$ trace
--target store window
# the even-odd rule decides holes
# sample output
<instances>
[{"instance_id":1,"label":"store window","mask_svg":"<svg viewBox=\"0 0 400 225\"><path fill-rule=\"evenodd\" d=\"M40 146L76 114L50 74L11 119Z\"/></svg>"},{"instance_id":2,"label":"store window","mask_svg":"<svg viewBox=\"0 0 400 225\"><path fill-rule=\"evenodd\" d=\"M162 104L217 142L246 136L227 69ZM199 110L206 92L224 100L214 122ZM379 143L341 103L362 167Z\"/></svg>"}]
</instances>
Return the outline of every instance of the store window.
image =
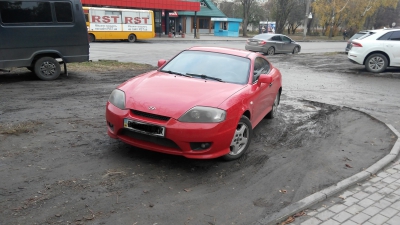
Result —
<instances>
[{"instance_id":1,"label":"store window","mask_svg":"<svg viewBox=\"0 0 400 225\"><path fill-rule=\"evenodd\" d=\"M220 25L220 29L224 30L228 30L228 23L226 22L221 22Z\"/></svg>"},{"instance_id":2,"label":"store window","mask_svg":"<svg viewBox=\"0 0 400 225\"><path fill-rule=\"evenodd\" d=\"M208 18L202 18L204 19L199 19L199 21L198 28L201 29L209 29L210 27L210 19Z\"/></svg>"}]
</instances>

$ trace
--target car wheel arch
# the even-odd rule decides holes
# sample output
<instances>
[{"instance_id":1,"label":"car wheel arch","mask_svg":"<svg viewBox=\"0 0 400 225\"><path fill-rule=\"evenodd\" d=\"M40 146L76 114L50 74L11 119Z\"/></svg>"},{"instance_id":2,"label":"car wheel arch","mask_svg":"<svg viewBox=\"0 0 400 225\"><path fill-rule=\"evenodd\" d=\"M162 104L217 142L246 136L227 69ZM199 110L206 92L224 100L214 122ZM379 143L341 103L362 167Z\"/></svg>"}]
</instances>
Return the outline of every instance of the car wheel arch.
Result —
<instances>
[{"instance_id":1,"label":"car wheel arch","mask_svg":"<svg viewBox=\"0 0 400 225\"><path fill-rule=\"evenodd\" d=\"M385 56L387 58L388 62L388 66L390 66L390 64L391 60L389 56L386 52L380 51L373 51L366 55L363 61L363 65L365 65L366 61L370 55L375 54L381 54Z\"/></svg>"},{"instance_id":2,"label":"car wheel arch","mask_svg":"<svg viewBox=\"0 0 400 225\"><path fill-rule=\"evenodd\" d=\"M245 110L247 111L244 111L242 115L245 116L250 120L251 118L251 114L249 110Z\"/></svg>"}]
</instances>

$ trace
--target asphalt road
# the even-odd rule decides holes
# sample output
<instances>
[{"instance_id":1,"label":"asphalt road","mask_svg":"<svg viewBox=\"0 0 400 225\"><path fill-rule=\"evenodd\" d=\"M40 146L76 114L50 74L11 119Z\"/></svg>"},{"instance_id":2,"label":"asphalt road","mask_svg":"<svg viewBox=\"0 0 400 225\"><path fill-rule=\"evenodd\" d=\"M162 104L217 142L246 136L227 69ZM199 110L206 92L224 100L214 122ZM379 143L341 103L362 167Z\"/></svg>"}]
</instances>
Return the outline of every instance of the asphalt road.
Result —
<instances>
[{"instance_id":1,"label":"asphalt road","mask_svg":"<svg viewBox=\"0 0 400 225\"><path fill-rule=\"evenodd\" d=\"M105 59L110 60L117 60L121 62L132 62L150 64L156 67L158 59L169 59L179 52L187 48L194 46L203 46L226 47L240 49L244 49L245 44L245 40L239 41L159 41L157 42L153 40L151 41L144 41L135 43L121 42L95 42L90 44L90 59L94 61ZM347 43L343 42L301 42L302 49L300 54L303 53L337 52L343 52Z\"/></svg>"}]
</instances>

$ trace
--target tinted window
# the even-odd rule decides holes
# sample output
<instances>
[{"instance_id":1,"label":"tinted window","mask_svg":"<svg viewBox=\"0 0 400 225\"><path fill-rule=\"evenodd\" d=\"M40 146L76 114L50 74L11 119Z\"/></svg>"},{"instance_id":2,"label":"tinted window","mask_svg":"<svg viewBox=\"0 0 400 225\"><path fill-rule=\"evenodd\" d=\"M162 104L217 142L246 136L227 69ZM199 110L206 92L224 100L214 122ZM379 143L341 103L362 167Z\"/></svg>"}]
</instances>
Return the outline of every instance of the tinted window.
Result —
<instances>
[{"instance_id":1,"label":"tinted window","mask_svg":"<svg viewBox=\"0 0 400 225\"><path fill-rule=\"evenodd\" d=\"M52 22L51 8L49 2L21 1L0 1L0 9L1 19L3 23L39 23Z\"/></svg>"},{"instance_id":2,"label":"tinted window","mask_svg":"<svg viewBox=\"0 0 400 225\"><path fill-rule=\"evenodd\" d=\"M396 32L392 32L392 34L390 38L390 40L399 41L400 41L400 31L394 31Z\"/></svg>"},{"instance_id":3,"label":"tinted window","mask_svg":"<svg viewBox=\"0 0 400 225\"><path fill-rule=\"evenodd\" d=\"M72 10L70 2L55 2L54 4L55 8L56 18L58 22L72 22L73 20L72 14Z\"/></svg>"},{"instance_id":4,"label":"tinted window","mask_svg":"<svg viewBox=\"0 0 400 225\"><path fill-rule=\"evenodd\" d=\"M270 65L268 61L260 57L258 57L255 59L254 66L253 83L256 82L261 74L266 74L268 73L270 69Z\"/></svg>"},{"instance_id":5,"label":"tinted window","mask_svg":"<svg viewBox=\"0 0 400 225\"><path fill-rule=\"evenodd\" d=\"M360 40L370 36L376 33L374 32L368 32L368 33L358 38Z\"/></svg>"},{"instance_id":6,"label":"tinted window","mask_svg":"<svg viewBox=\"0 0 400 225\"><path fill-rule=\"evenodd\" d=\"M293 41L289 38L285 36L282 36L283 41L286 42L290 42Z\"/></svg>"},{"instance_id":7,"label":"tinted window","mask_svg":"<svg viewBox=\"0 0 400 225\"><path fill-rule=\"evenodd\" d=\"M271 38L272 40L277 41L282 41L280 36L275 36Z\"/></svg>"},{"instance_id":8,"label":"tinted window","mask_svg":"<svg viewBox=\"0 0 400 225\"><path fill-rule=\"evenodd\" d=\"M259 34L261 35L257 35L252 38L256 39L268 39L272 37L272 35L270 34Z\"/></svg>"},{"instance_id":9,"label":"tinted window","mask_svg":"<svg viewBox=\"0 0 400 225\"><path fill-rule=\"evenodd\" d=\"M390 40L390 36L392 35L392 32L389 32L387 33L382 36L377 39L379 40Z\"/></svg>"},{"instance_id":10,"label":"tinted window","mask_svg":"<svg viewBox=\"0 0 400 225\"><path fill-rule=\"evenodd\" d=\"M357 33L353 35L349 40L350 41L354 39L359 39L357 38L361 37L367 33Z\"/></svg>"}]
</instances>

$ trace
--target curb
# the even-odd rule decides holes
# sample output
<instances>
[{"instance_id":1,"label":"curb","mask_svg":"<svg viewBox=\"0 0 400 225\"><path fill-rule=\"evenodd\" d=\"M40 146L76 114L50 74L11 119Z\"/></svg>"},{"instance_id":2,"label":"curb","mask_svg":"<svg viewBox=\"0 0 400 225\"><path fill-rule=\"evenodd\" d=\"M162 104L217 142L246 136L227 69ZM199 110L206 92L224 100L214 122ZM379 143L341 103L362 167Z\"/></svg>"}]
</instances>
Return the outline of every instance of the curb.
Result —
<instances>
[{"instance_id":1,"label":"curb","mask_svg":"<svg viewBox=\"0 0 400 225\"><path fill-rule=\"evenodd\" d=\"M377 172L389 164L399 155L400 149L400 134L391 124L387 124L376 118L362 111L347 107L353 110L363 113L380 122L386 125L397 137L397 139L389 154L384 157L365 170L358 173L339 182L338 183L313 194L303 199L284 208L279 211L268 216L253 223L253 225L276 225L285 220L289 217L329 198L351 186L363 181Z\"/></svg>"}]
</instances>

